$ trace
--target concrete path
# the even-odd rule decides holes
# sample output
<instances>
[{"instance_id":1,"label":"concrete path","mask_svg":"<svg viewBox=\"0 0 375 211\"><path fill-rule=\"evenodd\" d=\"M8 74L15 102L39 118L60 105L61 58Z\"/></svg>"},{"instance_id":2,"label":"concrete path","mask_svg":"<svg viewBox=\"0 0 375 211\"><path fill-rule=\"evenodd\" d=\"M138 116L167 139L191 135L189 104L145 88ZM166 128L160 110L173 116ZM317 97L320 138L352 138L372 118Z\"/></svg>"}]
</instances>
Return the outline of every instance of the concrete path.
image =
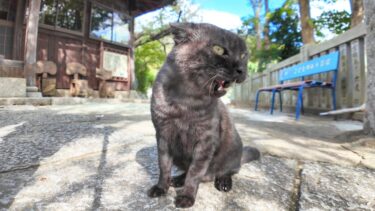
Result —
<instances>
[{"instance_id":1,"label":"concrete path","mask_svg":"<svg viewBox=\"0 0 375 211\"><path fill-rule=\"evenodd\" d=\"M26 106L0 107L0 210L175 210L174 203L175 190L171 188L167 196L156 199L147 198L146 191L158 179L157 156L155 147L154 130L150 121L149 104L131 103L92 104L38 107ZM348 135L361 128L361 123L348 121L332 121L328 119L303 116L300 122L293 121L293 116L278 114L272 117L265 113L239 109L232 109L232 114L245 145L256 145L263 151L264 155L261 160L244 165L239 174L234 177L234 187L230 193L219 193L210 182L200 185L195 206L189 210L375 210L375 139L363 137L360 141L352 142ZM173 174L179 173L175 169Z\"/></svg>"}]
</instances>

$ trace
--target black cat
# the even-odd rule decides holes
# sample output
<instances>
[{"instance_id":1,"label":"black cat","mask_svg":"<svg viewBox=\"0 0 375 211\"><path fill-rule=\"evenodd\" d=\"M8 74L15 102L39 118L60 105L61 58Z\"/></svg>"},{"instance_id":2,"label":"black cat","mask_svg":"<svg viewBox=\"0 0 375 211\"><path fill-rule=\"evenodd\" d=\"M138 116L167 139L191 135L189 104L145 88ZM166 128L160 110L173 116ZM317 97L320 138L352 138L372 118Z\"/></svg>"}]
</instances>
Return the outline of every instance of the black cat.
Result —
<instances>
[{"instance_id":1,"label":"black cat","mask_svg":"<svg viewBox=\"0 0 375 211\"><path fill-rule=\"evenodd\" d=\"M182 187L177 193L175 203L177 207L189 207L194 204L197 191L200 182L213 181L216 188L220 191L229 191L232 186L231 176L239 171L241 164L259 158L260 154L256 148L248 147L243 148L242 143L226 108L219 98L226 94L226 89L233 83L241 83L246 79L248 54L245 42L234 33L209 24L182 23L171 25L171 30L174 37L175 45L160 71L154 84L151 106L152 119L156 132L160 174L158 183L147 192L150 197L157 197L167 193L169 186ZM186 173L171 179L171 170L172 163Z\"/></svg>"}]
</instances>

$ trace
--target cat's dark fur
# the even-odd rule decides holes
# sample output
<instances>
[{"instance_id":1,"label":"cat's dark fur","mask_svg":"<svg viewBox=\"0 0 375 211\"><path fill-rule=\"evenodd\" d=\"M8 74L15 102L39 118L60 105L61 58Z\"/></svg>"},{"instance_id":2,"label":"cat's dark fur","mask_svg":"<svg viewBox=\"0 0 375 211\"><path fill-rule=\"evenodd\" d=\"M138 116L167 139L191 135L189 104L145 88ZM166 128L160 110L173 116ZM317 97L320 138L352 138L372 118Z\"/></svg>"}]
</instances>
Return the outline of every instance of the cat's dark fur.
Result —
<instances>
[{"instance_id":1,"label":"cat's dark fur","mask_svg":"<svg viewBox=\"0 0 375 211\"><path fill-rule=\"evenodd\" d=\"M245 42L239 37L233 33L209 24L182 23L171 25L171 29L174 36L175 45L160 71L154 84L151 106L152 119L156 132L160 174L158 183L147 192L150 197L157 197L167 193L169 186L182 187L177 193L175 203L177 207L191 207L194 203L199 183L203 181L213 181L216 188L220 191L230 191L232 184L231 176L239 171L241 164L258 158L260 154L256 148L244 147L225 106L219 98L226 93L225 88L236 82L241 83L246 79L248 54ZM172 163L186 173L171 179L171 171Z\"/></svg>"}]
</instances>

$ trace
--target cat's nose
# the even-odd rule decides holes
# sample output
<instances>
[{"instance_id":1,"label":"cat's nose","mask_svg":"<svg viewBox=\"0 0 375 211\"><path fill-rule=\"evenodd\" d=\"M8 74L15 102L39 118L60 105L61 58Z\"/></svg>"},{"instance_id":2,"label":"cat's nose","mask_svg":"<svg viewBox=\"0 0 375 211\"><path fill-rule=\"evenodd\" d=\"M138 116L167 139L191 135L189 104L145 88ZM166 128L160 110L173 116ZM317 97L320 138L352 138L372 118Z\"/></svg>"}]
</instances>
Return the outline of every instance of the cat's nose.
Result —
<instances>
[{"instance_id":1,"label":"cat's nose","mask_svg":"<svg viewBox=\"0 0 375 211\"><path fill-rule=\"evenodd\" d=\"M242 68L238 68L237 67L236 72L241 75L243 73L243 69Z\"/></svg>"},{"instance_id":2,"label":"cat's nose","mask_svg":"<svg viewBox=\"0 0 375 211\"><path fill-rule=\"evenodd\" d=\"M245 69L243 68L236 68L235 70L234 77L236 82L239 83L243 82L246 78L247 75Z\"/></svg>"}]
</instances>

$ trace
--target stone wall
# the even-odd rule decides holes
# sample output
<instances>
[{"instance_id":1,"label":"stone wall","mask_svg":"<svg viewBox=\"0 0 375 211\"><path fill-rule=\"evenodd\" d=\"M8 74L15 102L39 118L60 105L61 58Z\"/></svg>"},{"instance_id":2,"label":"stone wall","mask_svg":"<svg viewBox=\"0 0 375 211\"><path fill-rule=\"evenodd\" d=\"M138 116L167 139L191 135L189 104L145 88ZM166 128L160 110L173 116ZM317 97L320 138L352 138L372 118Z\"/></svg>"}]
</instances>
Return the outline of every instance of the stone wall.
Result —
<instances>
[{"instance_id":1,"label":"stone wall","mask_svg":"<svg viewBox=\"0 0 375 211\"><path fill-rule=\"evenodd\" d=\"M4 57L0 55L0 98L7 97L25 97L26 95L26 81L24 77L23 62L21 61L4 59Z\"/></svg>"},{"instance_id":2,"label":"stone wall","mask_svg":"<svg viewBox=\"0 0 375 211\"><path fill-rule=\"evenodd\" d=\"M0 77L0 98L5 97L25 97L26 95L26 80L23 78L14 78L4 77Z\"/></svg>"}]
</instances>

